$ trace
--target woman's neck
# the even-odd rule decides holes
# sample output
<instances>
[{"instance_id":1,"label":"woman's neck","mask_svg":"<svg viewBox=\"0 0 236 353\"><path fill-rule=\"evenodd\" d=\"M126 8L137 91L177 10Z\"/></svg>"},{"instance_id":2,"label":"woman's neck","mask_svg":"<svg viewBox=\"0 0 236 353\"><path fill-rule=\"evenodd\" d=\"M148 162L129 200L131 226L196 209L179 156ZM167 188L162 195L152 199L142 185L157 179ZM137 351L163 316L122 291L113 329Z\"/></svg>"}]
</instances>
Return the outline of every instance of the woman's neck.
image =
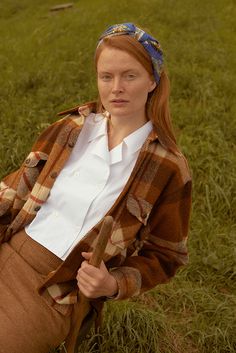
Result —
<instances>
[{"instance_id":1,"label":"woman's neck","mask_svg":"<svg viewBox=\"0 0 236 353\"><path fill-rule=\"evenodd\" d=\"M124 138L141 127L142 126L149 120L145 117L141 119L131 119L111 117L108 120L108 142L109 150L110 150L122 142Z\"/></svg>"}]
</instances>

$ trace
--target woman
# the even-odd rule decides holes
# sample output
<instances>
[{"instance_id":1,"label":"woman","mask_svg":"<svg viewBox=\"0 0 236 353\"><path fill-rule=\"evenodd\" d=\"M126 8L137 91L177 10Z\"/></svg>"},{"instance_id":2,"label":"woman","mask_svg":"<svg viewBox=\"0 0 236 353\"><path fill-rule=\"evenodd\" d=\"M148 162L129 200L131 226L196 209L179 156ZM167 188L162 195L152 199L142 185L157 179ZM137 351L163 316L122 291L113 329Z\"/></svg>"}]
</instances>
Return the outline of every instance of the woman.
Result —
<instances>
[{"instance_id":1,"label":"woman","mask_svg":"<svg viewBox=\"0 0 236 353\"><path fill-rule=\"evenodd\" d=\"M99 96L98 102L70 109L66 117L56 122L43 132L33 147L31 152L19 170L5 178L1 184L0 204L1 236L0 258L1 268L0 295L0 325L0 352L24 352L45 353L62 342L69 333L78 291L99 304L110 298L117 300L130 298L169 280L180 266L187 262L186 244L191 200L191 179L186 161L177 146L171 125L168 107L169 85L163 66L163 55L158 41L131 23L110 26L100 39L95 55ZM100 269L93 267L88 262L96 245L96 238L105 215L111 215L115 221ZM9 343L10 332L12 338Z\"/></svg>"}]
</instances>

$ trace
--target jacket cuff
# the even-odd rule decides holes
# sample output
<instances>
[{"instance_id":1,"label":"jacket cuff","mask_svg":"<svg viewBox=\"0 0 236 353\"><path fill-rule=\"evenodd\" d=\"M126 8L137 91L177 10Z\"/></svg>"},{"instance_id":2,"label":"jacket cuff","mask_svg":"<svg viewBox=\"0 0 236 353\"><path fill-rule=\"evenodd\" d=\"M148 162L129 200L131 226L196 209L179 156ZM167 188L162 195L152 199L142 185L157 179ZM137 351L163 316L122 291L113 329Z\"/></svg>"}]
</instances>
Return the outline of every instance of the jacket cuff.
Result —
<instances>
[{"instance_id":1,"label":"jacket cuff","mask_svg":"<svg viewBox=\"0 0 236 353\"><path fill-rule=\"evenodd\" d=\"M120 267L118 268L114 268L110 269L110 274L116 279L118 286L118 293L114 296L107 299L118 300L127 299L140 294L142 281L140 272L136 269L132 267Z\"/></svg>"}]
</instances>

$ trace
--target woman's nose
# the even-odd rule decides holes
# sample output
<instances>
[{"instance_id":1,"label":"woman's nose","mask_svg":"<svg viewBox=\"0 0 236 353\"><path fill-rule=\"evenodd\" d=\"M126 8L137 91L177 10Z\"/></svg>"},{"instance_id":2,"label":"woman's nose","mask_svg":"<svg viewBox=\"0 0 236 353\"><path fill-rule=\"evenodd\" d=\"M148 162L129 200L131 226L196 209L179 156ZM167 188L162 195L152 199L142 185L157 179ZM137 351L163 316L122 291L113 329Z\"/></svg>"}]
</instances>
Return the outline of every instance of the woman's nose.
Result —
<instances>
[{"instance_id":1,"label":"woman's nose","mask_svg":"<svg viewBox=\"0 0 236 353\"><path fill-rule=\"evenodd\" d=\"M113 93L122 92L124 90L123 86L122 81L121 79L117 77L118 78L114 78L113 83L112 91Z\"/></svg>"}]
</instances>

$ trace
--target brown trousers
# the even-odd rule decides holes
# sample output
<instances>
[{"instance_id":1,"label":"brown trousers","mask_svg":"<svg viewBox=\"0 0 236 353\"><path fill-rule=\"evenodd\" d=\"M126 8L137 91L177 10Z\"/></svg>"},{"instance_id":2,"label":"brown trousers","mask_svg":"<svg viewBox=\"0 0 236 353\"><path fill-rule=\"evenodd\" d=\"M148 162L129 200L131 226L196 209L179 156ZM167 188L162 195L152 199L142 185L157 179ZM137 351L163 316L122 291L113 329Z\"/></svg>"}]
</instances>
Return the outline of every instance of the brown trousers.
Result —
<instances>
[{"instance_id":1,"label":"brown trousers","mask_svg":"<svg viewBox=\"0 0 236 353\"><path fill-rule=\"evenodd\" d=\"M50 349L54 348L61 344L69 332L71 319L71 315L64 315L62 311L56 309L52 304L52 298L42 297L37 293L37 289L42 283L47 274L58 266L63 261L28 236L24 230L12 236L14 237L7 243L0 244L0 353L48 353Z\"/></svg>"}]
</instances>

